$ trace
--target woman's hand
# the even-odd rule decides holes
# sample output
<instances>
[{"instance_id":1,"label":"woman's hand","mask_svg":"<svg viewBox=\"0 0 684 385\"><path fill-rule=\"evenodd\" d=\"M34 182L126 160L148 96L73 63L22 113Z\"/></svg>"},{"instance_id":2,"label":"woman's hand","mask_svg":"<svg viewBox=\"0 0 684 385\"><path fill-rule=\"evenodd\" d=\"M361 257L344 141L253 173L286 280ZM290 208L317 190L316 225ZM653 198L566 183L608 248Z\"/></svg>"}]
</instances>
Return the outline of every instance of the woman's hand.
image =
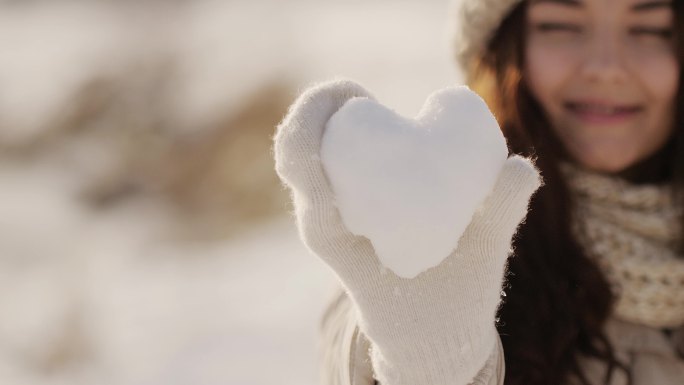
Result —
<instances>
[{"instance_id":1,"label":"woman's hand","mask_svg":"<svg viewBox=\"0 0 684 385\"><path fill-rule=\"evenodd\" d=\"M338 275L357 307L360 327L372 343L372 359L377 378L384 385L422 384L441 385L465 384L470 382L496 347L495 315L499 304L504 271L513 233L526 214L530 197L541 184L538 172L529 160L514 155L506 161L493 188L463 234L456 249L440 264L411 279L402 278L382 266L368 239L351 233L343 224L318 153L327 120L351 97L372 97L363 87L350 81L342 80L317 85L304 92L291 107L286 117L277 129L274 145L277 174L291 190L299 232L306 246L326 262Z\"/></svg>"}]
</instances>

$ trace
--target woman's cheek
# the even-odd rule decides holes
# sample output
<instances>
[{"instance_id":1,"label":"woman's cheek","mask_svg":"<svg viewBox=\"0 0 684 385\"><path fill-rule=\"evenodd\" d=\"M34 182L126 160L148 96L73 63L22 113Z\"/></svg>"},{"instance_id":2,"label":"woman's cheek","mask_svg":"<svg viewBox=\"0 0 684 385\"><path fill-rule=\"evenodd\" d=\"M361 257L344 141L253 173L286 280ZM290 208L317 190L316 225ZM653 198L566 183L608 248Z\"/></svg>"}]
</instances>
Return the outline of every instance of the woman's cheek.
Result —
<instances>
[{"instance_id":1,"label":"woman's cheek","mask_svg":"<svg viewBox=\"0 0 684 385\"><path fill-rule=\"evenodd\" d=\"M679 65L674 52L671 48L667 47L649 46L633 44L628 46L627 53L631 69L636 76L642 87L647 92L651 102L655 106L662 110L670 106L676 96L677 91L679 84L680 74Z\"/></svg>"},{"instance_id":2,"label":"woman's cheek","mask_svg":"<svg viewBox=\"0 0 684 385\"><path fill-rule=\"evenodd\" d=\"M647 153L652 152L664 144L672 134L675 110L675 101L681 76L678 63L672 49L651 49L646 52L645 50L634 52L630 59L633 71L643 90L648 113L641 131L640 145L643 152Z\"/></svg>"},{"instance_id":3,"label":"woman's cheek","mask_svg":"<svg viewBox=\"0 0 684 385\"><path fill-rule=\"evenodd\" d=\"M555 108L553 101L554 95L559 95L571 76L573 67L577 60L577 53L575 47L564 45L555 46L543 41L535 41L533 38L528 45L525 61L525 80L532 93L535 97L550 114Z\"/></svg>"}]
</instances>

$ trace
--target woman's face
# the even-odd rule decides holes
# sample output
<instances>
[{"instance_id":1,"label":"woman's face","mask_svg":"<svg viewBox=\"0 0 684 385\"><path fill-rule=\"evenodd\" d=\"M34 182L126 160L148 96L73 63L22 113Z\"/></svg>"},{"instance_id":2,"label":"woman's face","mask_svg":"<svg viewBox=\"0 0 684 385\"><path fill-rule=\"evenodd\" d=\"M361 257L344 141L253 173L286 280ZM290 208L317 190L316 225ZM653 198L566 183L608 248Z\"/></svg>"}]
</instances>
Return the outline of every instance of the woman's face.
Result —
<instances>
[{"instance_id":1,"label":"woman's face","mask_svg":"<svg viewBox=\"0 0 684 385\"><path fill-rule=\"evenodd\" d=\"M618 172L655 153L667 142L673 129L674 101L679 79L679 67L672 43L674 17L670 1L656 0L529 0L527 11L527 32L524 77L529 89L544 109L556 133L573 159L587 168L602 172Z\"/></svg>"}]
</instances>

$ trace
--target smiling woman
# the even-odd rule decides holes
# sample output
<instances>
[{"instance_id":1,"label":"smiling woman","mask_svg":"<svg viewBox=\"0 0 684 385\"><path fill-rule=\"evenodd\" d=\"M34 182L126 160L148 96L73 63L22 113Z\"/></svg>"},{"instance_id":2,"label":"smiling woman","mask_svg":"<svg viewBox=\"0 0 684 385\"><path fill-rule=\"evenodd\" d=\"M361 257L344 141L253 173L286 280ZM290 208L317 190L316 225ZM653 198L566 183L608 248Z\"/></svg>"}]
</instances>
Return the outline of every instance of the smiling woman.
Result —
<instances>
[{"instance_id":1,"label":"smiling woman","mask_svg":"<svg viewBox=\"0 0 684 385\"><path fill-rule=\"evenodd\" d=\"M680 385L684 380L684 91L681 73L684 62L684 2L655 0L460 0L458 58L469 85L483 97L498 120L510 153L496 184L474 216L454 252L441 263L407 280L377 267L377 256L367 240L351 234L338 218L340 207L315 156L330 117L353 97L373 98L364 88L352 82L333 82L313 87L300 97L278 129L275 144L278 174L292 188L302 240L336 271L346 289L331 304L322 321L324 383L350 385L478 384L535 385ZM450 167L480 166L467 156ZM362 196L372 189L361 184L353 192ZM540 188L535 171L540 170L544 183Z\"/></svg>"},{"instance_id":2,"label":"smiling woman","mask_svg":"<svg viewBox=\"0 0 684 385\"><path fill-rule=\"evenodd\" d=\"M681 286L661 282L684 282L684 260L682 253L682 207L684 203L684 146L682 81L684 9L681 2L642 0L541 0L515 2L478 55L461 55L471 85L486 98L496 113L513 153L535 155L546 184L532 200L530 211L514 242L515 258L509 259L508 295L501 308L499 329L505 351L507 384L579 383L584 384L676 384L684 379L682 298L674 299L683 290ZM642 353L656 346L658 353L647 358Z\"/></svg>"}]
</instances>

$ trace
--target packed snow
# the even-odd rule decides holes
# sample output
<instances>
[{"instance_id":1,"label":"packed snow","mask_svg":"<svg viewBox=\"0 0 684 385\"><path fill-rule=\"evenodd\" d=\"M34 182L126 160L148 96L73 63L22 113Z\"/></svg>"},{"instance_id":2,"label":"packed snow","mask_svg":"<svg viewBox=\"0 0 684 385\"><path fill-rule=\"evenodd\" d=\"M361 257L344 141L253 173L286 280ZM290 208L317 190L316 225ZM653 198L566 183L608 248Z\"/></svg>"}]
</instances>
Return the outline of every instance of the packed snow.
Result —
<instances>
[{"instance_id":1,"label":"packed snow","mask_svg":"<svg viewBox=\"0 0 684 385\"><path fill-rule=\"evenodd\" d=\"M332 116L326 127L321 146L321 158L333 189L343 222L352 233L369 238L381 262L401 277L412 278L443 261L454 249L476 210L491 191L508 154L506 142L494 117L483 100L466 86L444 88L430 95L416 119L407 119L370 98L353 98Z\"/></svg>"}]
</instances>

